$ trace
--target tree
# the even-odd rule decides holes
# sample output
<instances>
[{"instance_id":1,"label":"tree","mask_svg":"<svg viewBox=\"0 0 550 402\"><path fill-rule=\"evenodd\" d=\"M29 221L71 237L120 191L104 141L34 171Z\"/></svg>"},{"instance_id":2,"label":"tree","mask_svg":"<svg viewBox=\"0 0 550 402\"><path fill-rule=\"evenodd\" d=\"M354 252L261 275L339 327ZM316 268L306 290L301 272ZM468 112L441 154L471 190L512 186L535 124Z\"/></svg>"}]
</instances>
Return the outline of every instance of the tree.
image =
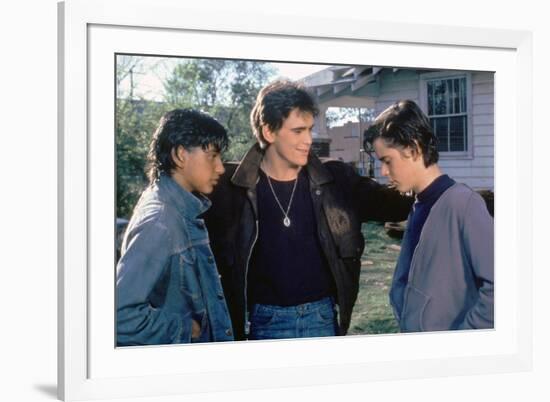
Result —
<instances>
[{"instance_id":1,"label":"tree","mask_svg":"<svg viewBox=\"0 0 550 402\"><path fill-rule=\"evenodd\" d=\"M207 59L191 59L184 61L176 66L165 83L165 101L172 108L187 107L196 108L208 113L218 120L227 129L230 139L230 146L225 155L226 160L239 160L254 141L251 132L249 117L258 92L274 74L274 69L266 63L260 62L237 60Z\"/></svg>"},{"instance_id":2,"label":"tree","mask_svg":"<svg viewBox=\"0 0 550 402\"><path fill-rule=\"evenodd\" d=\"M116 77L117 86L115 140L116 150L116 167L117 217L129 218L140 194L147 185L147 180L145 172L148 148L154 131L160 118L166 109L162 103L151 101L137 96L134 91L141 76L145 74L147 68L144 57L119 55L117 59ZM123 85L124 80L129 80L128 85Z\"/></svg>"},{"instance_id":3,"label":"tree","mask_svg":"<svg viewBox=\"0 0 550 402\"><path fill-rule=\"evenodd\" d=\"M147 185L146 170L149 145L160 118L167 111L182 107L198 109L211 114L227 129L230 139L230 147L224 156L226 160L239 160L254 141L250 127L249 116L258 92L268 81L275 71L267 63L247 61L211 59L187 59L177 63L164 83L163 102L157 102L138 96L136 89L139 81L148 70L157 67L141 56L118 56L117 58L117 67L116 134L115 139L116 145L117 217L129 218L141 193Z\"/></svg>"},{"instance_id":4,"label":"tree","mask_svg":"<svg viewBox=\"0 0 550 402\"><path fill-rule=\"evenodd\" d=\"M129 99L117 99L115 144L116 142L116 162L117 216L129 218L140 195L147 185L146 168L147 155L152 136L160 118L166 109L162 103L141 99Z\"/></svg>"},{"instance_id":5,"label":"tree","mask_svg":"<svg viewBox=\"0 0 550 402\"><path fill-rule=\"evenodd\" d=\"M330 128L344 124L348 121L359 121L362 123L371 123L375 117L374 113L375 113L374 109L367 108L337 107L328 107L326 114L326 123L328 128Z\"/></svg>"}]
</instances>

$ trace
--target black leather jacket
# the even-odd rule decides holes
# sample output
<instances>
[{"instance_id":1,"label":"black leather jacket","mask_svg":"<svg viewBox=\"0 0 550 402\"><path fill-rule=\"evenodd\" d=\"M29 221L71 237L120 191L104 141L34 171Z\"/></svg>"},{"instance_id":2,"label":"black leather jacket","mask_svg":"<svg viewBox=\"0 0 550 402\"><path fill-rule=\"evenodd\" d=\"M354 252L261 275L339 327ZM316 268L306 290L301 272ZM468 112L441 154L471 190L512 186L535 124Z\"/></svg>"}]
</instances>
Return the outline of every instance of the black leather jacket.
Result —
<instances>
[{"instance_id":1,"label":"black leather jacket","mask_svg":"<svg viewBox=\"0 0 550 402\"><path fill-rule=\"evenodd\" d=\"M306 168L310 181L310 189L317 222L319 240L332 274L336 288L336 300L339 310L339 335L345 335L349 327L352 309L357 297L362 254L365 242L361 232L361 223L369 220L382 221L401 221L406 219L412 204L412 198L402 196L396 191L383 186L371 179L357 175L352 168L339 161L330 161L323 163L314 155L310 155ZM212 206L205 216L212 249L215 256L232 322L235 339L241 340L246 338L247 314L247 278L249 262L258 234L256 187L263 151L255 144L240 163L226 163L226 171L211 196Z\"/></svg>"}]
</instances>

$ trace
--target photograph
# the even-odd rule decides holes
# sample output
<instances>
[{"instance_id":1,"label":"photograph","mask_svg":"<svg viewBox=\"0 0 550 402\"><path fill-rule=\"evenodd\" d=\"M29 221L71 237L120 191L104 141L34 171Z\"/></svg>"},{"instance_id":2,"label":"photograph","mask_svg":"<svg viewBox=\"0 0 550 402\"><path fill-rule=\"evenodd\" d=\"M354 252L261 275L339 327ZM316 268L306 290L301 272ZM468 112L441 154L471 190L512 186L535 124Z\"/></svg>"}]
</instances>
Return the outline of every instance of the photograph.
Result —
<instances>
[{"instance_id":1,"label":"photograph","mask_svg":"<svg viewBox=\"0 0 550 402\"><path fill-rule=\"evenodd\" d=\"M452 5L433 0L378 2L351 0L341 3L231 0L22 0L2 6L2 165L4 174L0 207L5 235L0 256L3 278L1 400L11 402L92 401L117 402L359 402L404 400L408 402L547 401L550 370L548 303L548 199L548 92L550 88L550 26L544 1L494 2L467 0Z\"/></svg>"},{"instance_id":2,"label":"photograph","mask_svg":"<svg viewBox=\"0 0 550 402\"><path fill-rule=\"evenodd\" d=\"M116 347L132 346L389 334L494 328L494 72L370 65L308 64L295 62L119 53L115 54L115 172L116 176L115 253Z\"/></svg>"}]
</instances>

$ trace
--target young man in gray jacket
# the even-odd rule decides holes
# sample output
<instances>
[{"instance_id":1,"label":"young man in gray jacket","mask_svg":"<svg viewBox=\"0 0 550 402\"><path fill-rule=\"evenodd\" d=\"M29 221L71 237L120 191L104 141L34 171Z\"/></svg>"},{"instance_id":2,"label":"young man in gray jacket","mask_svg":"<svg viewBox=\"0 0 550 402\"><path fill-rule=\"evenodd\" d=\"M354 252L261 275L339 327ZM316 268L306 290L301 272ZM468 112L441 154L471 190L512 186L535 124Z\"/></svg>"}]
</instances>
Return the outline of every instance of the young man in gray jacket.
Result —
<instances>
[{"instance_id":1,"label":"young man in gray jacket","mask_svg":"<svg viewBox=\"0 0 550 402\"><path fill-rule=\"evenodd\" d=\"M428 119L414 102L406 100L395 103L380 114L374 122L370 140L381 163L381 174L388 177L391 185L401 192L413 191L417 198L408 217L408 222L390 293L390 300L402 332L489 328L493 328L494 239L493 234L493 221L481 196L465 185L457 183L447 175L443 174L437 164L438 156L435 137Z\"/></svg>"}]
</instances>

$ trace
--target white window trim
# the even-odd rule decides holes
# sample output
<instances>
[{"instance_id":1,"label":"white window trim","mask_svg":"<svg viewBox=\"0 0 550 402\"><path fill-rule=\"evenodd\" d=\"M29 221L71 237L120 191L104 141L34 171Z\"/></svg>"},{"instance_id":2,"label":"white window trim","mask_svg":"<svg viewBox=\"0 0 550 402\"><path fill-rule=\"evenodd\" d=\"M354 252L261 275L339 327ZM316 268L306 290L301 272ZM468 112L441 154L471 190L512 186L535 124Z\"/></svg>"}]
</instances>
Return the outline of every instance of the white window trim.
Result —
<instances>
[{"instance_id":1,"label":"white window trim","mask_svg":"<svg viewBox=\"0 0 550 402\"><path fill-rule=\"evenodd\" d=\"M452 79L466 77L466 96L467 136L467 151L453 151L439 152L440 159L473 159L474 157L473 137L472 94L472 86L471 73L469 72L457 71L447 71L443 72L436 72L420 74L419 79L419 92L420 108L428 115L427 92L427 82L436 79Z\"/></svg>"}]
</instances>

